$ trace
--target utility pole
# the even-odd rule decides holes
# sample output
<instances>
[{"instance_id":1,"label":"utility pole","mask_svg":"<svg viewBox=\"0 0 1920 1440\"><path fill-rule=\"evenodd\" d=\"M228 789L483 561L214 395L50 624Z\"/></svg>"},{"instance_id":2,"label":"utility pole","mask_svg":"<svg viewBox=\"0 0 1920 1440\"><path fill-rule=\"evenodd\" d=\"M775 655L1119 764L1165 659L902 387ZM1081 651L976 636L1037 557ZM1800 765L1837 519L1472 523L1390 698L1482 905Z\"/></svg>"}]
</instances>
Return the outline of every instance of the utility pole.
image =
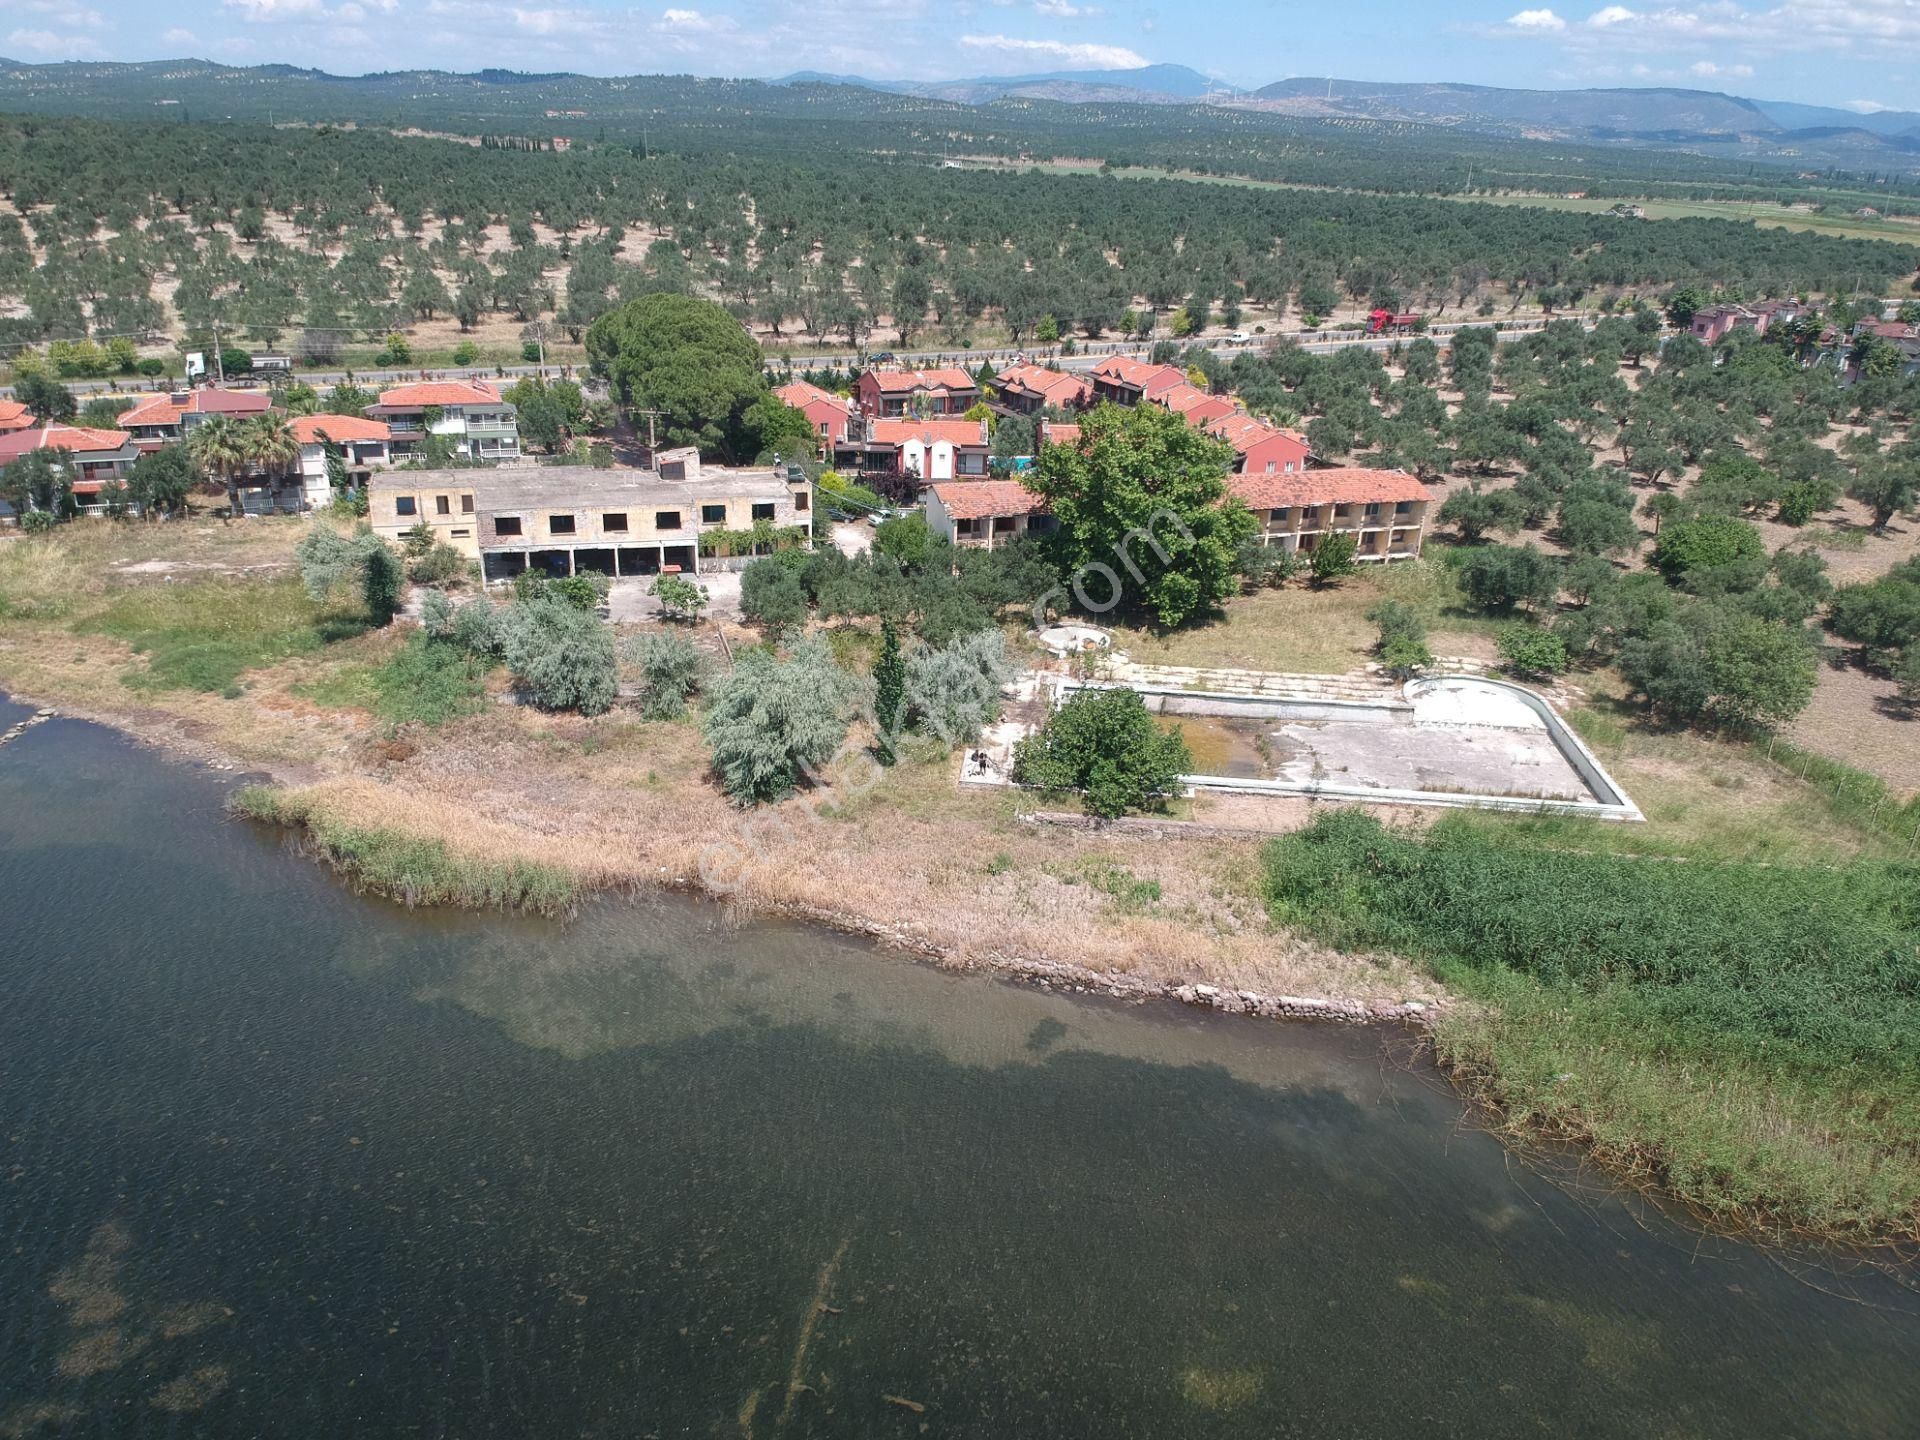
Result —
<instances>
[{"instance_id":1,"label":"utility pole","mask_svg":"<svg viewBox=\"0 0 1920 1440\"><path fill-rule=\"evenodd\" d=\"M645 415L648 420L648 449L650 461L656 450L655 419L666 415L667 412L655 410L635 410L628 412L633 415Z\"/></svg>"},{"instance_id":2,"label":"utility pole","mask_svg":"<svg viewBox=\"0 0 1920 1440\"><path fill-rule=\"evenodd\" d=\"M216 384L224 389L224 371L219 322L214 322L212 329L214 340L214 351L217 379Z\"/></svg>"}]
</instances>

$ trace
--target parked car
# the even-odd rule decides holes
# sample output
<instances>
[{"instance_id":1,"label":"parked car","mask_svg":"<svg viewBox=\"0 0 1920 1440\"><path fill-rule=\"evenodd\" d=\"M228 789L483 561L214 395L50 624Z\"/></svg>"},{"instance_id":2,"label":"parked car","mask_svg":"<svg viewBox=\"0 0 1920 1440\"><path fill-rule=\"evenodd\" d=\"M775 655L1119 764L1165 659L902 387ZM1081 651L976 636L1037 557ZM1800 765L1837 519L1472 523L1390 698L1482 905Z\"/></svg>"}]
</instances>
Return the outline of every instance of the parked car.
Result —
<instances>
[{"instance_id":1,"label":"parked car","mask_svg":"<svg viewBox=\"0 0 1920 1440\"><path fill-rule=\"evenodd\" d=\"M1236 330L1229 333L1225 338L1231 343L1242 344L1249 342L1252 338L1249 333L1242 330Z\"/></svg>"}]
</instances>

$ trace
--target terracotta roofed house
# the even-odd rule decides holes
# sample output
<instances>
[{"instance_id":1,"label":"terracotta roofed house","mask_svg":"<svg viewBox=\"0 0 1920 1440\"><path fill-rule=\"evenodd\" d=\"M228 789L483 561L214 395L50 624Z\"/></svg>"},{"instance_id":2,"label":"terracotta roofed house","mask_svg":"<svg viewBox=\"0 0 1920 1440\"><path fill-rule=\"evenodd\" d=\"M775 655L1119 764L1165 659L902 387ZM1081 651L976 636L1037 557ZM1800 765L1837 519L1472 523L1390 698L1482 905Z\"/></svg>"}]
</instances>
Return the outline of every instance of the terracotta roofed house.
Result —
<instances>
[{"instance_id":1,"label":"terracotta roofed house","mask_svg":"<svg viewBox=\"0 0 1920 1440\"><path fill-rule=\"evenodd\" d=\"M930 530L957 545L990 550L1031 530L1045 530L1052 521L1044 499L1015 480L934 484L927 493L926 518Z\"/></svg>"},{"instance_id":2,"label":"terracotta roofed house","mask_svg":"<svg viewBox=\"0 0 1920 1440\"><path fill-rule=\"evenodd\" d=\"M1306 470L1309 451L1305 437L1297 432L1275 427L1237 410L1231 415L1205 423L1201 428L1232 445L1238 456L1237 472L1242 474L1289 473Z\"/></svg>"},{"instance_id":3,"label":"terracotta roofed house","mask_svg":"<svg viewBox=\"0 0 1920 1440\"><path fill-rule=\"evenodd\" d=\"M1136 405L1143 400L1152 399L1177 385L1187 383L1186 373L1174 365L1155 365L1126 356L1110 356L1091 371L1094 390L1098 398L1126 406Z\"/></svg>"},{"instance_id":4,"label":"terracotta roofed house","mask_svg":"<svg viewBox=\"0 0 1920 1440\"><path fill-rule=\"evenodd\" d=\"M28 408L20 402L8 399L0 399L0 434L12 433L21 430L32 428L36 422Z\"/></svg>"},{"instance_id":5,"label":"terracotta roofed house","mask_svg":"<svg viewBox=\"0 0 1920 1440\"><path fill-rule=\"evenodd\" d=\"M373 469L391 465L390 428L386 423L358 416L322 414L296 417L288 425L301 446L300 471L307 505L313 507L327 503L331 497L326 457L329 443L339 448L349 484L362 485L370 478Z\"/></svg>"},{"instance_id":6,"label":"terracotta roofed house","mask_svg":"<svg viewBox=\"0 0 1920 1440\"><path fill-rule=\"evenodd\" d=\"M1213 421L1224 419L1237 413L1239 408L1230 398L1211 394L1187 382L1183 381L1155 395L1153 402L1185 417L1190 425L1201 428Z\"/></svg>"},{"instance_id":7,"label":"terracotta roofed house","mask_svg":"<svg viewBox=\"0 0 1920 1440\"><path fill-rule=\"evenodd\" d=\"M920 489L935 482L984 476L988 473L989 441L987 422L948 418L926 420L898 418L869 420L837 448L836 458L864 474L911 477Z\"/></svg>"},{"instance_id":8,"label":"terracotta roofed house","mask_svg":"<svg viewBox=\"0 0 1920 1440\"><path fill-rule=\"evenodd\" d=\"M969 372L956 366L923 370L868 369L861 374L853 390L859 412L873 419L907 416L922 408L928 415L960 416L982 399L977 382Z\"/></svg>"},{"instance_id":9,"label":"terracotta roofed house","mask_svg":"<svg viewBox=\"0 0 1920 1440\"><path fill-rule=\"evenodd\" d=\"M241 421L265 414L271 408L272 396L268 391L228 389L211 385L200 388L153 395L120 414L117 424L127 431L142 453L159 449L162 445L183 439L192 429L206 419L218 415Z\"/></svg>"},{"instance_id":10,"label":"terracotta roofed house","mask_svg":"<svg viewBox=\"0 0 1920 1440\"><path fill-rule=\"evenodd\" d=\"M1086 407L1093 399L1093 385L1084 377L1032 364L1020 364L1007 367L996 376L996 388L1001 407L1014 413L1033 414L1050 407L1078 409Z\"/></svg>"},{"instance_id":11,"label":"terracotta roofed house","mask_svg":"<svg viewBox=\"0 0 1920 1440\"><path fill-rule=\"evenodd\" d=\"M124 481L139 453L125 431L97 429L54 423L0 435L0 469L31 452L42 449L67 451L74 498L83 506L93 505L103 484L112 481Z\"/></svg>"},{"instance_id":12,"label":"terracotta roofed house","mask_svg":"<svg viewBox=\"0 0 1920 1440\"><path fill-rule=\"evenodd\" d=\"M1234 475L1228 482L1228 492L1243 502L1259 520L1261 543L1307 554L1328 534L1342 532L1355 534L1357 560L1370 562L1419 557L1430 498L1418 479L1402 471L1349 467Z\"/></svg>"},{"instance_id":13,"label":"terracotta roofed house","mask_svg":"<svg viewBox=\"0 0 1920 1440\"><path fill-rule=\"evenodd\" d=\"M805 381L793 381L776 388L773 393L782 402L802 411L807 417L820 441L823 458L832 454L834 448L847 439L850 425L854 419L852 401Z\"/></svg>"},{"instance_id":14,"label":"terracotta roofed house","mask_svg":"<svg viewBox=\"0 0 1920 1440\"><path fill-rule=\"evenodd\" d=\"M426 416L429 410L438 411L430 432L448 439L456 451L473 460L512 460L520 457L516 410L493 386L477 381L447 381L406 384L382 391L378 402L365 410L366 417L385 422L391 427L391 453L397 458L415 453L429 432Z\"/></svg>"}]
</instances>

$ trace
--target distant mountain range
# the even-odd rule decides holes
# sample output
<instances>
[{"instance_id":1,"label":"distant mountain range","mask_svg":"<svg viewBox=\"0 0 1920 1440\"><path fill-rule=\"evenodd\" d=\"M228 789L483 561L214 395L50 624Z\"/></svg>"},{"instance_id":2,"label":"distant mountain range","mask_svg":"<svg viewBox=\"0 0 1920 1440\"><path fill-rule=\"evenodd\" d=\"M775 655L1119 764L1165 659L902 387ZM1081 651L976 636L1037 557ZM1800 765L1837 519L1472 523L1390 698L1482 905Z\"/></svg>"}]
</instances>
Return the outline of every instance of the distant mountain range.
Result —
<instances>
[{"instance_id":1,"label":"distant mountain range","mask_svg":"<svg viewBox=\"0 0 1920 1440\"><path fill-rule=\"evenodd\" d=\"M598 77L488 70L469 75L420 69L345 77L291 65L233 66L198 60L36 64L0 58L0 110L131 116L174 106L195 117L353 120L473 129L548 120L559 130L584 117L632 120L680 97L706 106L740 104L760 115L816 113L810 87L835 87L835 104L895 115L916 108L982 107L1013 100L1099 105L1209 106L1258 111L1308 120L1350 120L1447 128L1495 137L1689 151L1735 162L1760 161L1802 168L1920 172L1920 111L1856 111L1681 88L1541 90L1440 83L1380 83L1321 76L1288 78L1253 90L1238 89L1183 65L1159 64L1124 70L1072 70L939 81L876 80L856 75L798 72L773 81L662 76Z\"/></svg>"}]
</instances>

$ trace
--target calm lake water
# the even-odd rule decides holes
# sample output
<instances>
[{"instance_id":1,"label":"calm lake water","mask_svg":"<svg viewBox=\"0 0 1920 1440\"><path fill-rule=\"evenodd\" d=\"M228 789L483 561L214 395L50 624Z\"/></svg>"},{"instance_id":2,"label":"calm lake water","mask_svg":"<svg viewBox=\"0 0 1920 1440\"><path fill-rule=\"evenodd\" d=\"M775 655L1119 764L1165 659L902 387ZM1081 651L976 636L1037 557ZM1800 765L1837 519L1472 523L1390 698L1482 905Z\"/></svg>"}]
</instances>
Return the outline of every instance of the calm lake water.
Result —
<instances>
[{"instance_id":1,"label":"calm lake water","mask_svg":"<svg viewBox=\"0 0 1920 1440\"><path fill-rule=\"evenodd\" d=\"M354 897L265 832L221 818L225 784L84 725L57 719L0 751L0 1437L970 1436L974 1437L1913 1436L1920 1431L1920 1300L1913 1275L1814 1267L1694 1235L1589 1183L1538 1173L1467 1123L1457 1102L1392 1033L1242 1021L1065 997L931 970L830 935L777 925L728 930L689 902L596 906L568 928L491 916L418 915Z\"/></svg>"}]
</instances>

